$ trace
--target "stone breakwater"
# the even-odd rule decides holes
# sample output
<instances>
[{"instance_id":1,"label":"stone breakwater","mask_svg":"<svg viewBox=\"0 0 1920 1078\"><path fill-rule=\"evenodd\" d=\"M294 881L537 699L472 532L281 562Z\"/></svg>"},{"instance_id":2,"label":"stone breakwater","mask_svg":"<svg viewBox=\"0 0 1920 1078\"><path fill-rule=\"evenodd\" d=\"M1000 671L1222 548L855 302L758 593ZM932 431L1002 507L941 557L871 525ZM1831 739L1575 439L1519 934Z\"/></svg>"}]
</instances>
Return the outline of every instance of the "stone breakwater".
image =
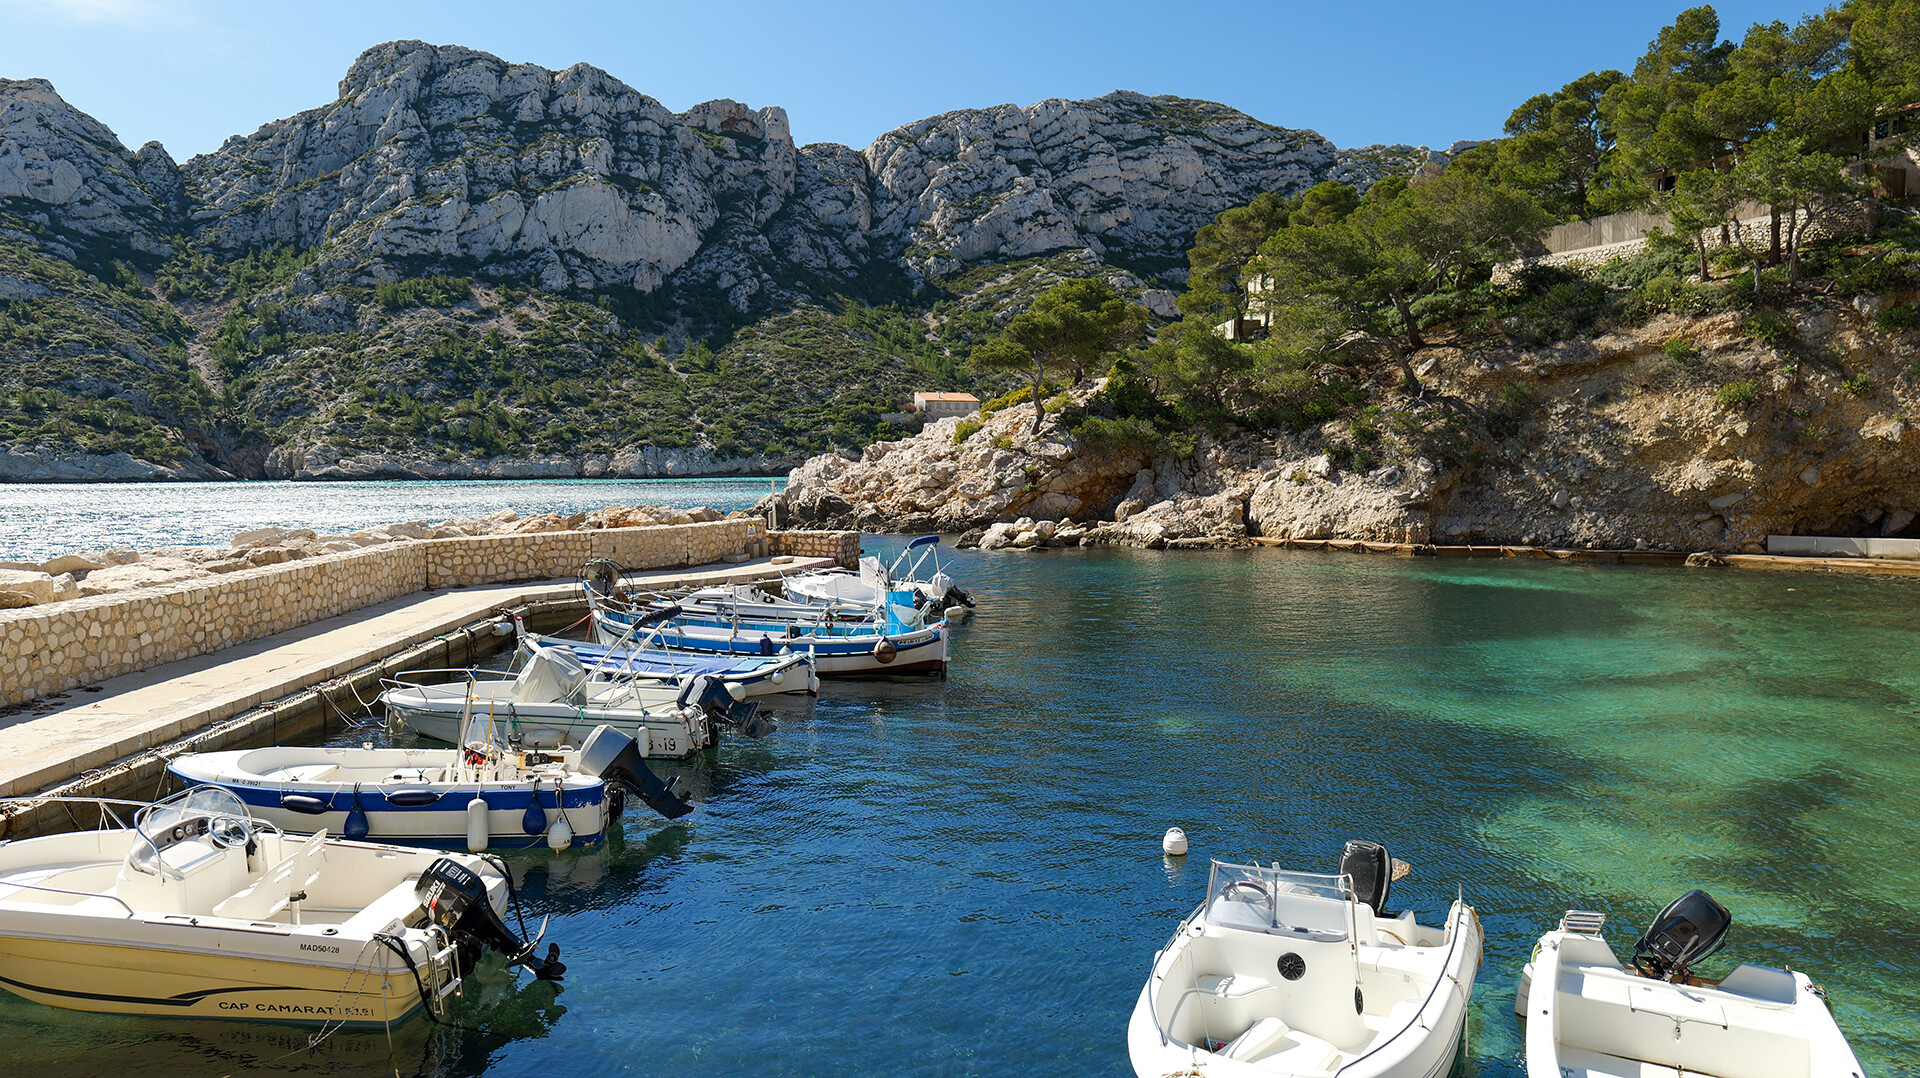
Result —
<instances>
[{"instance_id":1,"label":"stone breakwater","mask_svg":"<svg viewBox=\"0 0 1920 1078\"><path fill-rule=\"evenodd\" d=\"M590 558L607 558L628 569L659 569L743 559L756 551L832 556L848 567L858 561L859 533L768 533L764 519L743 516L685 523L433 537L318 553L291 560L144 584L119 591L0 611L0 707L235 645L423 590L573 577Z\"/></svg>"},{"instance_id":2,"label":"stone breakwater","mask_svg":"<svg viewBox=\"0 0 1920 1078\"><path fill-rule=\"evenodd\" d=\"M538 514L522 519L511 508L480 518L436 522L411 521L337 535L321 535L308 528L266 527L236 533L226 546L171 546L143 552L130 549L112 549L82 554L67 554L42 562L0 561L0 610L48 603L200 578L390 544L465 537L689 524L722 520L722 513L705 507L683 510L663 506L610 507L568 515ZM745 518L750 515L736 512L731 518Z\"/></svg>"}]
</instances>

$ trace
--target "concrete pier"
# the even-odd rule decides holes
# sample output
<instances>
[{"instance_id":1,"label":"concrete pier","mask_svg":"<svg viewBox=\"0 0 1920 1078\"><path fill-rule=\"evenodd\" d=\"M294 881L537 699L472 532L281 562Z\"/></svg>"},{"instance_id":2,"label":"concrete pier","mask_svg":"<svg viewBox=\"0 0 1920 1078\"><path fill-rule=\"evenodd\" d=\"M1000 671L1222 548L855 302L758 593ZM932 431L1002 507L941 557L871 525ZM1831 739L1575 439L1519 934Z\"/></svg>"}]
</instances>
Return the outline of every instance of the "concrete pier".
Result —
<instances>
[{"instance_id":1,"label":"concrete pier","mask_svg":"<svg viewBox=\"0 0 1920 1078\"><path fill-rule=\"evenodd\" d=\"M496 618L512 610L557 626L585 614L577 580L558 579L522 584L489 585L408 595L230 648L132 673L10 709L0 720L10 750L0 762L0 798L53 793L98 797L152 793L170 755L258 741L264 735L296 736L322 724L326 715L351 713L377 693L379 678L407 669L469 664L507 642L490 632ZM628 587L642 590L756 581L837 564L834 558L783 558L777 566L771 560L632 573L623 578ZM0 814L0 838L33 832L41 812Z\"/></svg>"}]
</instances>

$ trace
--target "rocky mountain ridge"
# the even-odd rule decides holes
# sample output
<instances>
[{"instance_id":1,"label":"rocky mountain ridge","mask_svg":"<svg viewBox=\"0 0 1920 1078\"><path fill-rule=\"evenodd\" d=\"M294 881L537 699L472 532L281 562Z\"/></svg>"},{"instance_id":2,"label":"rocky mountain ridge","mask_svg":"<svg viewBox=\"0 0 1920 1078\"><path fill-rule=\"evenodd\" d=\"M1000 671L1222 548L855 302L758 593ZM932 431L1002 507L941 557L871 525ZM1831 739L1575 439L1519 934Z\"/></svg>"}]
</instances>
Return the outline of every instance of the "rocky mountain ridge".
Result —
<instances>
[{"instance_id":1,"label":"rocky mountain ridge","mask_svg":"<svg viewBox=\"0 0 1920 1078\"><path fill-rule=\"evenodd\" d=\"M869 347L850 335L863 375L822 382L858 388L841 406L887 411L914 388L946 388L975 333L1017 310L1036 289L1003 286L1025 266L1107 277L1165 317L1193 232L1219 211L1266 191L1293 192L1333 175L1358 185L1426 162L1424 147L1337 149L1313 132L1272 126L1215 103L1117 92L1098 99L962 110L903 125L860 151L832 144L794 145L783 109L714 100L677 113L589 64L553 71L464 48L401 40L367 49L343 77L336 101L260 127L178 167L157 143L131 151L42 80L0 80L0 351L17 364L19 385L57 393L39 412L0 410L0 442L40 453L12 474L80 479L138 474L112 455L124 451L163 474L307 475L340 473L288 463L323 458L373 461L380 474L511 474L592 464L651 447L670 469L699 461L782 463L837 436L828 405L812 406L802 431L749 415L743 431L713 394L690 381L685 354L806 307L899 303L918 337ZM526 382L586 377L634 411L617 423L553 410ZM504 408L479 439L456 410L470 397ZM418 450L367 435L372 420L415 432ZM577 447L531 434L554 421L584 429ZM65 335L45 330L81 308L99 328ZM464 282L383 297L378 289L444 278ZM955 322L932 308L943 303L992 315ZM485 286L477 306L462 316L459 298ZM734 378L767 379L751 361Z\"/></svg>"}]
</instances>

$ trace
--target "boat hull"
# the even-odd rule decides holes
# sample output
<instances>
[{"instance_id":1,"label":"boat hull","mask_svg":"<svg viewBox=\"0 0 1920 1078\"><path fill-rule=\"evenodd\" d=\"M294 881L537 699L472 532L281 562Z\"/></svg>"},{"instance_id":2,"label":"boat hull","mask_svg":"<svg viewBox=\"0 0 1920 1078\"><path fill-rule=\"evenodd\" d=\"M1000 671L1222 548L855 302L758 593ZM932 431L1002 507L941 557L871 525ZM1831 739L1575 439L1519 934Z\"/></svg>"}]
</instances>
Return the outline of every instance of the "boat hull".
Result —
<instances>
[{"instance_id":1,"label":"boat hull","mask_svg":"<svg viewBox=\"0 0 1920 1078\"><path fill-rule=\"evenodd\" d=\"M489 849L531 848L547 844L547 837L562 808L572 834L571 847L593 846L603 841L609 816L605 784L597 781L564 789L557 804L551 783L535 793L528 782L486 782L464 784L405 782L360 784L358 802L370 828L367 840L441 849L467 849L468 803L477 795L488 804ZM168 764L169 773L186 785L206 784L222 787L237 795L252 815L293 833L325 830L332 834L345 834L348 817L356 802L352 784L279 781L262 777L242 777L222 773L223 758L244 755L236 752L183 757ZM399 806L386 799L389 791L430 789L441 794L439 801L423 806ZM288 797L309 797L330 806L324 813L301 813L282 806ZM537 796L547 828L530 836L523 825Z\"/></svg>"},{"instance_id":2,"label":"boat hull","mask_svg":"<svg viewBox=\"0 0 1920 1078\"><path fill-rule=\"evenodd\" d=\"M1570 1072L1597 1078L1645 1078L1650 1075L1710 1074L1725 1078L1767 1078L1790 1073L1808 1078L1856 1078L1865 1073L1820 992L1803 972L1739 965L1721 981L1680 985L1644 977L1623 967L1600 935L1561 927L1540 938L1517 997L1522 1012L1527 1078L1561 1078Z\"/></svg>"},{"instance_id":3,"label":"boat hull","mask_svg":"<svg viewBox=\"0 0 1920 1078\"><path fill-rule=\"evenodd\" d=\"M717 733L696 729L686 719L623 709L583 709L562 704L517 704L486 711L477 708L470 713L464 700L411 690L397 690L382 694L390 721L399 721L423 736L451 744L459 744L464 724L472 737L503 741L514 734L529 737L548 732L576 745L602 723L634 736L644 758L654 760L685 760L699 753Z\"/></svg>"},{"instance_id":4,"label":"boat hull","mask_svg":"<svg viewBox=\"0 0 1920 1078\"><path fill-rule=\"evenodd\" d=\"M662 647L699 654L751 656L767 654L769 648L811 653L818 677L888 674L943 674L948 667L947 630L944 622L887 636L804 635L785 638L776 632L744 628L737 632L719 626L667 625L660 627L655 641ZM625 635L626 627L615 614L603 613L594 620L597 639L604 644L615 643ZM893 647L890 655L878 646L883 639Z\"/></svg>"},{"instance_id":5,"label":"boat hull","mask_svg":"<svg viewBox=\"0 0 1920 1078\"><path fill-rule=\"evenodd\" d=\"M150 918L142 922L157 936L178 937L178 949L154 943L139 946L59 937L37 938L0 934L0 986L18 997L53 1007L101 1013L177 1018L261 1020L306 1023L337 1022L368 1027L403 1021L422 1005L419 993L406 967L377 942L367 948L371 964L356 972L352 945L304 941L307 947L338 947L347 961L342 965L316 965L309 950L298 959L278 960L266 954L222 954L222 936L235 930L154 924Z\"/></svg>"}]
</instances>

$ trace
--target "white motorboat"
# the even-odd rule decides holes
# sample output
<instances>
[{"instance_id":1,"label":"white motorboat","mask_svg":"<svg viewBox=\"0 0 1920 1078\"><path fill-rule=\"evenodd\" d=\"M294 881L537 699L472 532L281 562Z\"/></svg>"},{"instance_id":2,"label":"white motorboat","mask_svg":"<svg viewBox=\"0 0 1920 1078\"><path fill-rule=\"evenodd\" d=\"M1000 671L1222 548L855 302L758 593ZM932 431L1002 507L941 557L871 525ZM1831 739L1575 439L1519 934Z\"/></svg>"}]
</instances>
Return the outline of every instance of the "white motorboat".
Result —
<instances>
[{"instance_id":1,"label":"white motorboat","mask_svg":"<svg viewBox=\"0 0 1920 1078\"><path fill-rule=\"evenodd\" d=\"M824 615L807 624L680 616L659 624L654 640L668 649L710 656L745 656L803 652L812 656L813 668L820 677L877 674L944 674L947 668L947 621L908 627L890 619L884 625L865 622L849 624ZM610 604L592 609L594 638L609 645L631 634L633 619L640 616Z\"/></svg>"},{"instance_id":2,"label":"white motorboat","mask_svg":"<svg viewBox=\"0 0 1920 1078\"><path fill-rule=\"evenodd\" d=\"M1338 1074L1346 1078L1439 1078L1449 1071L1458 1052L1483 939L1474 909L1455 900L1443 928L1419 925L1410 911L1393 917L1385 912L1396 863L1374 842L1348 843L1338 875L1315 875L1253 865L1212 863L1207 898L1178 928L1158 955L1128 1024L1131 1064L1141 1078L1175 1075L1253 1076Z\"/></svg>"},{"instance_id":3,"label":"white motorboat","mask_svg":"<svg viewBox=\"0 0 1920 1078\"><path fill-rule=\"evenodd\" d=\"M418 671L412 676L451 675L451 680L435 683L399 678L387 680L380 698L391 722L402 723L425 736L458 745L466 738L505 743L517 738L523 746L551 749L580 742L598 726L606 724L633 735L645 759L684 759L718 743L720 726L730 726L753 738L772 731L772 723L759 714L757 703L736 701L723 683L708 677L697 678L671 695L640 682L592 680L578 657L562 647L535 647L516 676L481 670Z\"/></svg>"},{"instance_id":4,"label":"white motorboat","mask_svg":"<svg viewBox=\"0 0 1920 1078\"><path fill-rule=\"evenodd\" d=\"M290 831L327 830L351 838L480 851L491 848L528 848L544 844L555 849L598 844L610 820L618 818L628 788L669 820L692 810L681 791L658 778L645 764L633 739L607 725L595 729L580 749L550 752L483 742L448 749L327 746L283 746L179 755L167 764L169 772L188 785L215 785L232 792L257 817Z\"/></svg>"},{"instance_id":5,"label":"white motorboat","mask_svg":"<svg viewBox=\"0 0 1920 1078\"><path fill-rule=\"evenodd\" d=\"M834 569L793 575L782 579L782 588L788 599L815 604L859 604L878 608L896 589L912 592L915 607L927 612L932 620L975 607L975 600L956 584L938 558L938 535L927 535L911 540L890 565L883 566L878 557L860 557L857 570Z\"/></svg>"},{"instance_id":6,"label":"white motorboat","mask_svg":"<svg viewBox=\"0 0 1920 1078\"><path fill-rule=\"evenodd\" d=\"M300 839L250 815L236 797L224 790L200 786L138 811L129 828L102 799L68 802L99 807L101 828L0 843L0 987L26 999L60 1008L132 1015L378 1025L400 1021L424 1006L436 1013L489 946L543 977L557 978L564 969L553 945L544 960L502 921L513 887L503 868L482 857L333 839L323 831Z\"/></svg>"},{"instance_id":7,"label":"white motorboat","mask_svg":"<svg viewBox=\"0 0 1920 1078\"><path fill-rule=\"evenodd\" d=\"M790 651L772 656L750 655L741 656L703 655L659 647L650 627L678 614L664 610L646 625L630 626L625 636L613 643L579 641L527 632L516 617L515 622L520 651L518 662L523 665L535 647L555 647L570 651L581 660L591 678L599 681L639 683L638 698L647 706L673 702L687 684L704 674L724 684L730 694L741 699L790 693L816 693L820 684L811 653Z\"/></svg>"},{"instance_id":8,"label":"white motorboat","mask_svg":"<svg viewBox=\"0 0 1920 1078\"><path fill-rule=\"evenodd\" d=\"M1528 1078L1863 1078L1864 1071L1829 1009L1823 992L1802 972L1742 963L1716 982L1692 975L1691 966L1719 950L1732 920L1727 910L1698 889L1673 902L1636 943L1631 966L1623 966L1602 936L1603 913L1569 910L1556 928L1541 938L1523 972L1515 1006L1523 1022Z\"/></svg>"}]
</instances>

